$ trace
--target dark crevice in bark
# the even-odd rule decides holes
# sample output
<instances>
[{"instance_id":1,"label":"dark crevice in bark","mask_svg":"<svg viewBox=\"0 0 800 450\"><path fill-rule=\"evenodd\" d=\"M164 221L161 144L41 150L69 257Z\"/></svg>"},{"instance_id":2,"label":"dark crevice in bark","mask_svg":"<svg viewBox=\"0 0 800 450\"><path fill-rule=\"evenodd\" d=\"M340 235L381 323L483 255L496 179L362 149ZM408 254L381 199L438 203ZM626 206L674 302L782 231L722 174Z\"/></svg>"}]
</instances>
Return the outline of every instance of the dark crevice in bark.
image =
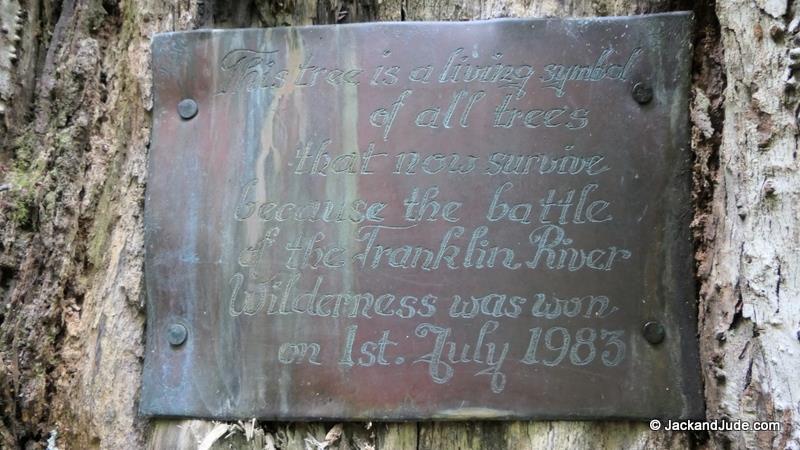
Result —
<instances>
[{"instance_id":1,"label":"dark crevice in bark","mask_svg":"<svg viewBox=\"0 0 800 450\"><path fill-rule=\"evenodd\" d=\"M692 194L694 215L692 224L695 252L695 262L698 309L698 343L701 348L701 362L706 400L710 399L707 391L716 387L709 385L710 380L723 385L727 379L719 366L721 358L710 358L703 350L704 345L722 344L725 339L724 334L711 336L703 326L709 289L713 289L709 284L710 257L714 240L713 232L715 221L712 210L712 204L719 174L719 158L724 118L724 93L727 81L723 64L724 60L720 25L716 12L716 0L698 1L694 6L696 26L694 48L692 90L691 94L692 146L694 153ZM711 435L707 432L696 432L691 434L691 445L696 448L709 446Z\"/></svg>"},{"instance_id":2,"label":"dark crevice in bark","mask_svg":"<svg viewBox=\"0 0 800 450\"><path fill-rule=\"evenodd\" d=\"M254 1L250 0L239 0L211 1L209 0L207 4L203 1L203 12L210 11L206 13L211 15L214 28L239 28L252 26L252 18L256 16L256 9Z\"/></svg>"}]
</instances>

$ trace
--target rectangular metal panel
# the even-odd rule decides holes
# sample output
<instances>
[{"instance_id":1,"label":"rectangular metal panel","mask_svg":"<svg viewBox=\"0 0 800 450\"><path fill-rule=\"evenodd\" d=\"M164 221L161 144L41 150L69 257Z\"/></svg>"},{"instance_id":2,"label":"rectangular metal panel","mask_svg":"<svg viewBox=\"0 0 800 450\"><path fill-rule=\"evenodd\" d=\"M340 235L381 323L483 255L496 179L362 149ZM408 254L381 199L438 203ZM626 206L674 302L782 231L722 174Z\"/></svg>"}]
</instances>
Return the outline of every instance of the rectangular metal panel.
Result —
<instances>
[{"instance_id":1,"label":"rectangular metal panel","mask_svg":"<svg viewBox=\"0 0 800 450\"><path fill-rule=\"evenodd\" d=\"M197 31L157 35L153 40L154 106L145 213L147 312L147 346L140 411L145 415L275 419L598 418L700 417L703 413L697 346L692 254L688 112L692 18L687 12L622 18L499 20L458 23L384 23L318 27Z\"/></svg>"}]
</instances>

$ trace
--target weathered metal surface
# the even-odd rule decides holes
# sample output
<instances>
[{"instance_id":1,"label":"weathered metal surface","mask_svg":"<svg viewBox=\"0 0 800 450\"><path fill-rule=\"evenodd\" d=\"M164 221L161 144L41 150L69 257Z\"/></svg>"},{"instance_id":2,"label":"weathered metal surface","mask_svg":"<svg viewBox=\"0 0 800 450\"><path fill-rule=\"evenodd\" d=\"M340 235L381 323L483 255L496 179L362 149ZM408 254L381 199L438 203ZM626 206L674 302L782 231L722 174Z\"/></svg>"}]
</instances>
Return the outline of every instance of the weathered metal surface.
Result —
<instances>
[{"instance_id":1,"label":"weathered metal surface","mask_svg":"<svg viewBox=\"0 0 800 450\"><path fill-rule=\"evenodd\" d=\"M513 20L461 23L406 23L174 33L156 36L153 43L154 120L145 211L148 335L141 411L146 415L276 419L591 418L698 417L703 412L697 352L690 217L687 95L691 49L691 15L679 13L625 18Z\"/></svg>"}]
</instances>

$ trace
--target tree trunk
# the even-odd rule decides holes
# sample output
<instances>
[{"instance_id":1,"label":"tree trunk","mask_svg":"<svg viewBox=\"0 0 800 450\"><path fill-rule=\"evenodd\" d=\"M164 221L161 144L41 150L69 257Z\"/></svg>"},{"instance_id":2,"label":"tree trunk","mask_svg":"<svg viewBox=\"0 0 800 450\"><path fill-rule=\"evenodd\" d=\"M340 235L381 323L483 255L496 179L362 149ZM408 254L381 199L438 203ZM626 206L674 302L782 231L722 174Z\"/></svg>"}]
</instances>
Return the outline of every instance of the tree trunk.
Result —
<instances>
[{"instance_id":1,"label":"tree trunk","mask_svg":"<svg viewBox=\"0 0 800 450\"><path fill-rule=\"evenodd\" d=\"M221 448L321 448L327 441L344 448L533 448L556 447L663 448L679 447L740 448L764 447L800 448L800 391L800 216L796 208L800 195L797 152L797 94L792 70L796 6L781 0L684 0L391 0L319 1L107 0L0 0L0 227L0 448L195 448L201 442ZM146 421L136 415L144 345L143 239L142 212L152 106L149 46L153 33L207 27L260 27L386 20L466 20L502 17L625 15L695 8L697 29L691 111L695 155L695 225L701 352L709 418L781 421L782 431L689 433L651 432L645 422L545 422L387 423L217 424L205 421Z\"/></svg>"}]
</instances>

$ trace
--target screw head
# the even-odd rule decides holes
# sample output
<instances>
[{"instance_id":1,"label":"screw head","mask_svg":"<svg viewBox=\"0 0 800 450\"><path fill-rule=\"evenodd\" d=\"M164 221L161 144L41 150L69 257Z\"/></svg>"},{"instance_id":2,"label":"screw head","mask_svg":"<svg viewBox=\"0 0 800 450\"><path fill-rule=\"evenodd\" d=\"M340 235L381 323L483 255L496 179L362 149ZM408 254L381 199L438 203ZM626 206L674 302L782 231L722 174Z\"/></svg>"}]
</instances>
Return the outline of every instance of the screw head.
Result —
<instances>
[{"instance_id":1,"label":"screw head","mask_svg":"<svg viewBox=\"0 0 800 450\"><path fill-rule=\"evenodd\" d=\"M179 116L185 120L193 119L191 118L195 117L198 111L198 106L196 102L192 99L187 98L182 100L178 103L177 109Z\"/></svg>"},{"instance_id":2,"label":"screw head","mask_svg":"<svg viewBox=\"0 0 800 450\"><path fill-rule=\"evenodd\" d=\"M642 332L646 340L651 344L655 345L659 344L664 341L665 335L665 330L663 326L659 322L651 321L646 323L645 323L642 329Z\"/></svg>"},{"instance_id":3,"label":"screw head","mask_svg":"<svg viewBox=\"0 0 800 450\"><path fill-rule=\"evenodd\" d=\"M188 331L184 325L177 323L173 323L168 326L167 331L167 339L171 346L179 346L183 344L186 340L188 335Z\"/></svg>"},{"instance_id":4,"label":"screw head","mask_svg":"<svg viewBox=\"0 0 800 450\"><path fill-rule=\"evenodd\" d=\"M632 92L633 98L640 104L646 104L653 100L653 90L649 86L642 82L639 82L634 85Z\"/></svg>"}]
</instances>

